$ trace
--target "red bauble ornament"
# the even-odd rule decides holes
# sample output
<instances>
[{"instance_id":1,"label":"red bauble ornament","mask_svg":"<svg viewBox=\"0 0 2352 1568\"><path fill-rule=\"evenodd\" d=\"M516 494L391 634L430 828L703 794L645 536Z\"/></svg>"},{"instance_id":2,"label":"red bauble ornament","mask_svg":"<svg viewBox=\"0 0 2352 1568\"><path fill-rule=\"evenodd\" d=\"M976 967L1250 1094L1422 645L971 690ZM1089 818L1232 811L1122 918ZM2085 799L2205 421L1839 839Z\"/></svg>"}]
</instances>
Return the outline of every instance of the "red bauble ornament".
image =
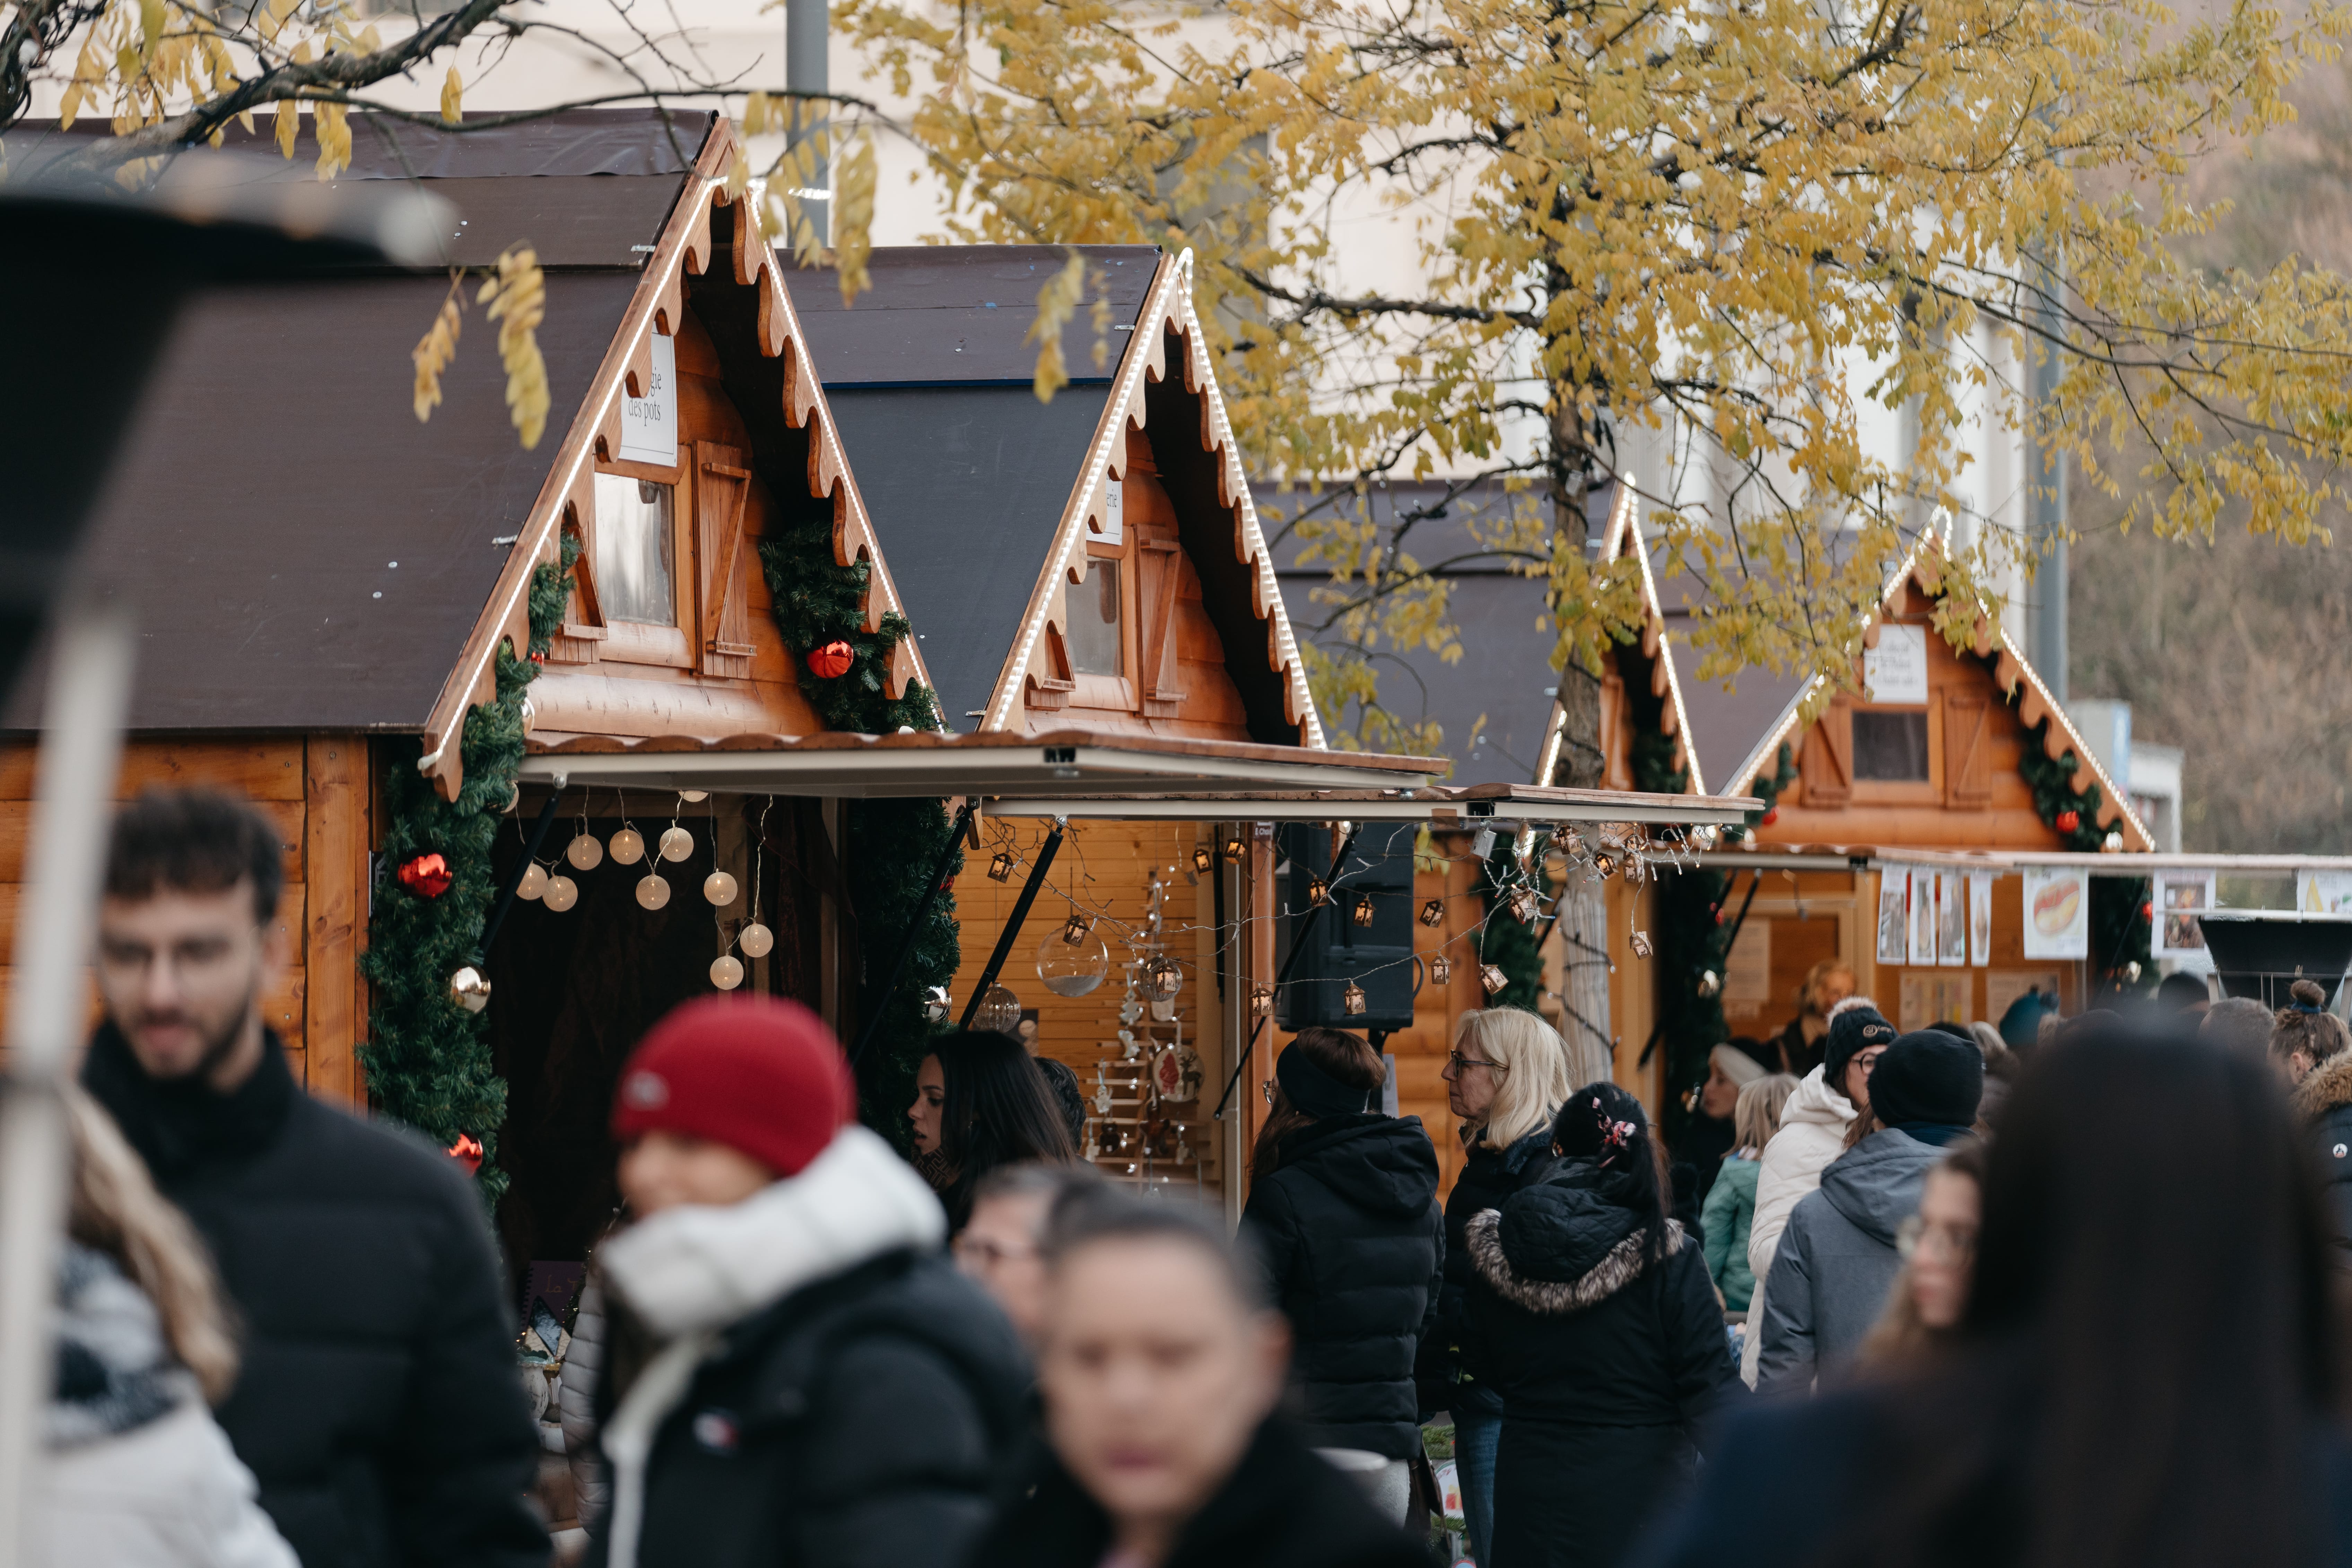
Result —
<instances>
[{"instance_id":1,"label":"red bauble ornament","mask_svg":"<svg viewBox=\"0 0 2352 1568\"><path fill-rule=\"evenodd\" d=\"M394 873L402 886L416 896L427 899L438 898L452 886L453 876L443 855L435 852L418 856L400 865Z\"/></svg>"},{"instance_id":2,"label":"red bauble ornament","mask_svg":"<svg viewBox=\"0 0 2352 1568\"><path fill-rule=\"evenodd\" d=\"M536 666L544 666L547 657L544 652L535 651L529 653L529 661Z\"/></svg>"},{"instance_id":3,"label":"red bauble ornament","mask_svg":"<svg viewBox=\"0 0 2352 1568\"><path fill-rule=\"evenodd\" d=\"M2054 825L2057 830L2063 834L2072 834L2078 830L2080 824L2079 813L2072 808L2060 811L2055 816Z\"/></svg>"},{"instance_id":4,"label":"red bauble ornament","mask_svg":"<svg viewBox=\"0 0 2352 1568\"><path fill-rule=\"evenodd\" d=\"M823 679L835 679L846 673L854 664L855 655L850 644L844 640L835 640L812 650L807 657L807 663L812 672Z\"/></svg>"},{"instance_id":5,"label":"red bauble ornament","mask_svg":"<svg viewBox=\"0 0 2352 1568\"><path fill-rule=\"evenodd\" d=\"M1776 805L1765 811L1759 820L1759 826L1772 826L1776 822L1778 815L1778 809Z\"/></svg>"},{"instance_id":6,"label":"red bauble ornament","mask_svg":"<svg viewBox=\"0 0 2352 1568\"><path fill-rule=\"evenodd\" d=\"M2154 905L2152 901L2144 901L2141 912L2141 918L2152 923Z\"/></svg>"},{"instance_id":7,"label":"red bauble ornament","mask_svg":"<svg viewBox=\"0 0 2352 1568\"><path fill-rule=\"evenodd\" d=\"M463 1167L469 1177L477 1174L484 1158L484 1148L480 1142L470 1133L461 1133L458 1139L446 1152Z\"/></svg>"}]
</instances>

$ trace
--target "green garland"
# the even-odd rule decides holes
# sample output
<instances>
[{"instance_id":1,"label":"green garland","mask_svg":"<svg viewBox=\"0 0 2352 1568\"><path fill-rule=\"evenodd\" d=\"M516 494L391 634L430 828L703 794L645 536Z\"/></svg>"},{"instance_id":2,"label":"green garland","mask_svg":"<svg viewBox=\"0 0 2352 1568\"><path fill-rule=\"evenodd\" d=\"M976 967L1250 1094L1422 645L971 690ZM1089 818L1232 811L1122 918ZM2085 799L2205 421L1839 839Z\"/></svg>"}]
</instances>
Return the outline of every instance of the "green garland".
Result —
<instances>
[{"instance_id":1,"label":"green garland","mask_svg":"<svg viewBox=\"0 0 2352 1568\"><path fill-rule=\"evenodd\" d=\"M959 930L951 889L941 896L916 939L898 987L886 999L881 994L886 966L913 920L933 867L949 844L952 825L940 800L916 798L853 801L847 811L848 859L853 870L862 963L858 1017L883 1009L877 1047L861 1069L862 1114L869 1125L897 1139L904 1131L903 1108L914 1099L914 1080L929 1037L939 1030L923 1014L923 992L950 984L960 964ZM843 568L834 558L830 518L819 517L783 527L760 548L779 631L800 662L799 689L833 730L874 734L940 728L930 689L916 681L895 701L887 696L887 671L897 647L911 630L896 612L883 616L878 631L866 631L862 608L871 568L864 563ZM835 640L850 647L854 662L843 675L828 679L808 668L806 653Z\"/></svg>"},{"instance_id":2,"label":"green garland","mask_svg":"<svg viewBox=\"0 0 2352 1568\"><path fill-rule=\"evenodd\" d=\"M1537 1011L1543 986L1543 965L1534 930L1513 916L1505 903L1508 889L1527 880L1520 871L1513 836L1498 832L1496 841L1481 868L1478 888L1486 918L1474 941L1480 963L1496 963L1507 978L1504 987L1486 1000L1485 1005ZM1549 837L1538 834L1529 859L1540 867Z\"/></svg>"},{"instance_id":3,"label":"green garland","mask_svg":"<svg viewBox=\"0 0 2352 1568\"><path fill-rule=\"evenodd\" d=\"M1744 825L1727 827L1724 834L1727 841L1738 843L1764 823L1764 819L1776 810L1779 795L1798 777L1798 768L1789 745L1784 742L1778 748L1773 773L1768 778L1760 774L1749 783L1748 793L1763 804L1744 815ZM1687 773L1675 775L1686 781Z\"/></svg>"},{"instance_id":4,"label":"green garland","mask_svg":"<svg viewBox=\"0 0 2352 1568\"><path fill-rule=\"evenodd\" d=\"M2150 894L2148 879L2094 877L2090 880L2090 958L2096 976L2111 980L2122 990L2147 989L2156 983L2151 956L2152 926L2147 906ZM2070 852L2095 853L2103 849L2106 832L2096 825L2096 814L2103 798L2096 782L2077 790L2072 783L2082 763L2071 748L2053 760L2046 750L2052 717L2047 716L2025 734L2019 771L2031 791L2037 813ZM2076 815L2073 829L2060 827L2059 816L2069 810ZM2123 977L2131 964L2138 964L2138 981L2127 982Z\"/></svg>"},{"instance_id":5,"label":"green garland","mask_svg":"<svg viewBox=\"0 0 2352 1568\"><path fill-rule=\"evenodd\" d=\"M495 654L495 700L467 710L458 745L464 777L456 802L446 802L415 766L422 746L396 745L383 786L387 816L362 973L374 987L366 1038L359 1051L372 1100L381 1115L416 1129L437 1146L449 1147L468 1132L484 1145L478 1176L486 1204L495 1205L508 1182L497 1161L497 1134L506 1113L508 1089L494 1072L486 1016L460 1007L448 990L449 978L462 966L481 964L480 940L498 887L491 853L497 827L512 803L524 748L522 699L563 613L579 540L565 536L561 564L544 562L533 571L528 604L532 660L519 659L503 642ZM394 868L428 852L443 855L452 874L449 887L436 898L410 892L392 874Z\"/></svg>"},{"instance_id":6,"label":"green garland","mask_svg":"<svg viewBox=\"0 0 2352 1568\"><path fill-rule=\"evenodd\" d=\"M1670 1144L1685 1131L1688 1119L1681 1091L1705 1081L1710 1050L1728 1036L1719 994L1702 995L1699 985L1704 973L1725 974L1733 933L1722 907L1733 879L1715 869L1695 868L1658 872L1652 933L1657 976L1657 1027L1665 1050L1664 1128ZM1653 793L1681 794L1688 785L1688 769L1674 766L1674 739L1654 730L1637 731L1631 746L1636 789ZM1769 805L1792 773L1786 745L1780 748L1780 777L1754 790ZM1752 826L1763 814L1749 814Z\"/></svg>"}]
</instances>

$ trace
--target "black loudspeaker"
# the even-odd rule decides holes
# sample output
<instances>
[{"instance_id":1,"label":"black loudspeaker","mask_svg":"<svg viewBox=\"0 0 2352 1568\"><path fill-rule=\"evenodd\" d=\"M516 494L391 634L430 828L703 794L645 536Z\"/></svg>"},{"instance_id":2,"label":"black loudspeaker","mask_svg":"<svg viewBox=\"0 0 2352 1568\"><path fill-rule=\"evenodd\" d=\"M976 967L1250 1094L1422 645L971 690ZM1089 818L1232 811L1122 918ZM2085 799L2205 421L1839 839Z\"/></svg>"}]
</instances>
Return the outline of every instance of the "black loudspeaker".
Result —
<instances>
[{"instance_id":1,"label":"black loudspeaker","mask_svg":"<svg viewBox=\"0 0 2352 1568\"><path fill-rule=\"evenodd\" d=\"M1324 827L1286 823L1276 829L1278 918L1276 963L1278 973L1304 936L1304 947L1276 1000L1276 1025L1286 1032L1317 1026L1356 1031L1394 1031L1412 1026L1418 970L1413 959L1413 850L1418 828L1412 823L1364 824L1345 865L1332 877L1333 836ZM1307 913L1315 908L1313 883L1328 878L1329 901L1308 927ZM1346 1010L1346 993L1350 982L1363 989L1365 1010L1358 1015ZM1369 902L1369 923L1359 923L1359 909Z\"/></svg>"},{"instance_id":2,"label":"black loudspeaker","mask_svg":"<svg viewBox=\"0 0 2352 1568\"><path fill-rule=\"evenodd\" d=\"M2289 1004L2294 980L2309 977L2322 985L2330 1003L2352 960L2352 920L2336 916L2226 910L2202 912L2198 919L2226 995L2253 997L2273 1009Z\"/></svg>"}]
</instances>

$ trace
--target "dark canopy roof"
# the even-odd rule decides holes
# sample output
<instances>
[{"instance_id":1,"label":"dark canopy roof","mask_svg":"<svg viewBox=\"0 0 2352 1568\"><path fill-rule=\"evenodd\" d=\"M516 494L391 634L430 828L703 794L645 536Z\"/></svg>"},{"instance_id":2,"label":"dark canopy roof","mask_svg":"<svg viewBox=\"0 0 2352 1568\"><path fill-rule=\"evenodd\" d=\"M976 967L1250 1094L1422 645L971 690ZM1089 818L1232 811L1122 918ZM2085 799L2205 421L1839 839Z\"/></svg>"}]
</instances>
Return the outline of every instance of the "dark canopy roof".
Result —
<instances>
[{"instance_id":1,"label":"dark canopy roof","mask_svg":"<svg viewBox=\"0 0 2352 1568\"><path fill-rule=\"evenodd\" d=\"M987 703L1109 396L1109 384L1160 259L1156 247L1079 247L1110 305L1113 325L1103 367L1094 366L1089 322L1095 283L1071 323L1066 353L1074 381L1045 405L1031 391L1037 345L1024 341L1036 317L1036 293L1067 261L1060 247L916 247L877 248L868 262L874 288L845 309L835 272L823 268L788 273L791 292L868 514L883 543L950 725L961 727Z\"/></svg>"},{"instance_id":2,"label":"dark canopy roof","mask_svg":"<svg viewBox=\"0 0 2352 1568\"><path fill-rule=\"evenodd\" d=\"M451 261L478 265L518 238L533 240L549 269L546 317L538 332L552 398L547 430L534 451L522 450L509 419L493 331L469 297L465 335L429 425L413 416L411 353L449 287L446 275L352 271L215 294L189 306L166 348L91 529L90 559L138 605L142 651L131 722L142 731L421 729L477 621L623 315L715 116L626 110L585 112L464 135L352 116L354 163L341 180L417 177L465 219L452 233ZM5 138L11 167L44 163L92 133L27 123ZM292 162L277 161L266 177L310 179L317 149L306 132ZM28 681L6 719L17 728L34 721Z\"/></svg>"}]
</instances>

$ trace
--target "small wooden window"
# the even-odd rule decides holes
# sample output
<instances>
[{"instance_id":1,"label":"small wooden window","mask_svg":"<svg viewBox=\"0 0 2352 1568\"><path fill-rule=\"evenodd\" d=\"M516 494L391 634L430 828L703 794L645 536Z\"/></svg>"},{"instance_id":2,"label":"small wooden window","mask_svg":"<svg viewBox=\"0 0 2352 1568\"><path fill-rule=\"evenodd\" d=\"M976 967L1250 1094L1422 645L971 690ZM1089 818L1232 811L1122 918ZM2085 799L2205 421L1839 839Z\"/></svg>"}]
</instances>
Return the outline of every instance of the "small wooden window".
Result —
<instances>
[{"instance_id":1,"label":"small wooden window","mask_svg":"<svg viewBox=\"0 0 2352 1568\"><path fill-rule=\"evenodd\" d=\"M607 620L660 626L677 626L673 526L674 486L601 472L594 476L594 569L601 606Z\"/></svg>"},{"instance_id":2,"label":"small wooden window","mask_svg":"<svg viewBox=\"0 0 2352 1568\"><path fill-rule=\"evenodd\" d=\"M1070 586L1066 596L1068 620L1067 650L1073 674L1117 677L1124 674L1122 583L1121 561L1115 558L1090 559L1087 583Z\"/></svg>"},{"instance_id":3,"label":"small wooden window","mask_svg":"<svg viewBox=\"0 0 2352 1568\"><path fill-rule=\"evenodd\" d=\"M1924 710L1902 711L1856 710L1853 716L1853 777L1856 782L1923 783L1930 779L1927 713Z\"/></svg>"}]
</instances>

